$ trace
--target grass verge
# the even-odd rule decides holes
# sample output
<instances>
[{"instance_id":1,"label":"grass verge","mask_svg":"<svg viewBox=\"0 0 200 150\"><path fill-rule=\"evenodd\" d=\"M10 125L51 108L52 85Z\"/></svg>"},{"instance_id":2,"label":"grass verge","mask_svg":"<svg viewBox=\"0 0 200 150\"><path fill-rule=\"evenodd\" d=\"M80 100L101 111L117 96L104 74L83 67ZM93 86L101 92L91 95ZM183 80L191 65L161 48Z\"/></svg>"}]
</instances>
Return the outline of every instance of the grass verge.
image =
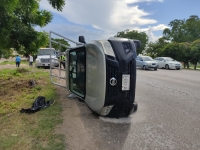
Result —
<instances>
[{"instance_id":1,"label":"grass verge","mask_svg":"<svg viewBox=\"0 0 200 150\"><path fill-rule=\"evenodd\" d=\"M54 129L56 125L62 122L61 114L62 108L58 101L55 101L55 103L49 107L33 114L21 114L20 112L21 108L30 108L35 99L39 96L44 96L48 100L56 100L57 96L55 91L55 87L50 82L49 77L49 73L41 70L42 69L30 68L27 69L21 68L19 69L4 69L0 71L0 149L5 150L9 150L13 149L18 150L24 149L29 150L35 149L36 150L53 150L57 149L61 150L65 148L63 135L55 134ZM36 84L33 88L29 83L30 80L34 80Z\"/></svg>"},{"instance_id":2,"label":"grass verge","mask_svg":"<svg viewBox=\"0 0 200 150\"><path fill-rule=\"evenodd\" d=\"M0 65L15 65L16 64L15 61L6 61L8 60L1 62ZM20 64L25 64L29 65L29 61L25 60L21 60ZM34 66L34 63L33 64Z\"/></svg>"}]
</instances>

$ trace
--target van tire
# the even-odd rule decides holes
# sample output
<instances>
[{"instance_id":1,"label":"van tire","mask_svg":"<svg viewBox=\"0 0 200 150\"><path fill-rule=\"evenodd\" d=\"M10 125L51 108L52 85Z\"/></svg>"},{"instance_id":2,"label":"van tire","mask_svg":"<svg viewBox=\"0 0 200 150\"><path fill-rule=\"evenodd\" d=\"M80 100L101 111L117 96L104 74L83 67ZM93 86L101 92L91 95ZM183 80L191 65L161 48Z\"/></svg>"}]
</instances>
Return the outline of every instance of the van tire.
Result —
<instances>
[{"instance_id":1,"label":"van tire","mask_svg":"<svg viewBox=\"0 0 200 150\"><path fill-rule=\"evenodd\" d=\"M132 112L136 112L138 108L138 104L136 103L134 103L134 111Z\"/></svg>"}]
</instances>

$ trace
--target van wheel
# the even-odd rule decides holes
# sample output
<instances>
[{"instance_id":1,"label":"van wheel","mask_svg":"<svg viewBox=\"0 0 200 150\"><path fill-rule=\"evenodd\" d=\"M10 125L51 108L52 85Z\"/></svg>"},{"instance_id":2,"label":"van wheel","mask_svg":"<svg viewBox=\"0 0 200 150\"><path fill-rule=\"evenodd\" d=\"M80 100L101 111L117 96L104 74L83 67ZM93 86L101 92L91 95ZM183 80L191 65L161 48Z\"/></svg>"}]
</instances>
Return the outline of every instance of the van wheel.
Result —
<instances>
[{"instance_id":1,"label":"van wheel","mask_svg":"<svg viewBox=\"0 0 200 150\"><path fill-rule=\"evenodd\" d=\"M129 115L130 115L135 112L137 111L138 107L138 105L136 101L134 104L133 102L133 107L129 113Z\"/></svg>"},{"instance_id":2,"label":"van wheel","mask_svg":"<svg viewBox=\"0 0 200 150\"><path fill-rule=\"evenodd\" d=\"M134 111L132 112L136 112L138 108L138 104L136 103L134 103Z\"/></svg>"},{"instance_id":3,"label":"van wheel","mask_svg":"<svg viewBox=\"0 0 200 150\"><path fill-rule=\"evenodd\" d=\"M146 70L146 66L144 65L142 69L145 70Z\"/></svg>"},{"instance_id":4,"label":"van wheel","mask_svg":"<svg viewBox=\"0 0 200 150\"><path fill-rule=\"evenodd\" d=\"M171 69L168 67L170 66L166 64L165 67L165 69Z\"/></svg>"},{"instance_id":5,"label":"van wheel","mask_svg":"<svg viewBox=\"0 0 200 150\"><path fill-rule=\"evenodd\" d=\"M84 102L84 100L79 98L78 97L79 102Z\"/></svg>"},{"instance_id":6,"label":"van wheel","mask_svg":"<svg viewBox=\"0 0 200 150\"><path fill-rule=\"evenodd\" d=\"M157 70L157 68L154 68L154 70Z\"/></svg>"}]
</instances>

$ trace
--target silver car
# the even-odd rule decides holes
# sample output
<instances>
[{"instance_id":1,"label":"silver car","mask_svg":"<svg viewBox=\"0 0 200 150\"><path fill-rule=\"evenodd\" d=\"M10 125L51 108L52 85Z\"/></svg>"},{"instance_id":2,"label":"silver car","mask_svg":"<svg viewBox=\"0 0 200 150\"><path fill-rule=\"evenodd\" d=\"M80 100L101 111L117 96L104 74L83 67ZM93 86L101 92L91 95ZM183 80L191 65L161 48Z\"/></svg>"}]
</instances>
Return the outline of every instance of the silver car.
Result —
<instances>
[{"instance_id":1,"label":"silver car","mask_svg":"<svg viewBox=\"0 0 200 150\"><path fill-rule=\"evenodd\" d=\"M150 56L137 56L136 61L137 68L138 67L144 69L142 70L152 69L157 70L158 66L157 62L153 60Z\"/></svg>"}]
</instances>

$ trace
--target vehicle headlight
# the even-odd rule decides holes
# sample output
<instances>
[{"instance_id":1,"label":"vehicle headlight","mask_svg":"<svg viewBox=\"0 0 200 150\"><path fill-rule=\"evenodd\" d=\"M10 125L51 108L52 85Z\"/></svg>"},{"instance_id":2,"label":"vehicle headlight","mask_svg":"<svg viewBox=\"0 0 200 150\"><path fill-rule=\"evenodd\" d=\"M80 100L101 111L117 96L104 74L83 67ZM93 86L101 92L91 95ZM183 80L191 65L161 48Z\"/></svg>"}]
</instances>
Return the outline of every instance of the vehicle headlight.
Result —
<instances>
[{"instance_id":1,"label":"vehicle headlight","mask_svg":"<svg viewBox=\"0 0 200 150\"><path fill-rule=\"evenodd\" d=\"M36 62L40 62L40 60L38 59L36 59Z\"/></svg>"},{"instance_id":2,"label":"vehicle headlight","mask_svg":"<svg viewBox=\"0 0 200 150\"><path fill-rule=\"evenodd\" d=\"M171 65L176 65L173 63L168 63Z\"/></svg>"},{"instance_id":3,"label":"vehicle headlight","mask_svg":"<svg viewBox=\"0 0 200 150\"><path fill-rule=\"evenodd\" d=\"M109 113L113 107L113 105L109 106L102 107L104 108L102 109L100 115L105 116L108 114L109 114Z\"/></svg>"}]
</instances>

